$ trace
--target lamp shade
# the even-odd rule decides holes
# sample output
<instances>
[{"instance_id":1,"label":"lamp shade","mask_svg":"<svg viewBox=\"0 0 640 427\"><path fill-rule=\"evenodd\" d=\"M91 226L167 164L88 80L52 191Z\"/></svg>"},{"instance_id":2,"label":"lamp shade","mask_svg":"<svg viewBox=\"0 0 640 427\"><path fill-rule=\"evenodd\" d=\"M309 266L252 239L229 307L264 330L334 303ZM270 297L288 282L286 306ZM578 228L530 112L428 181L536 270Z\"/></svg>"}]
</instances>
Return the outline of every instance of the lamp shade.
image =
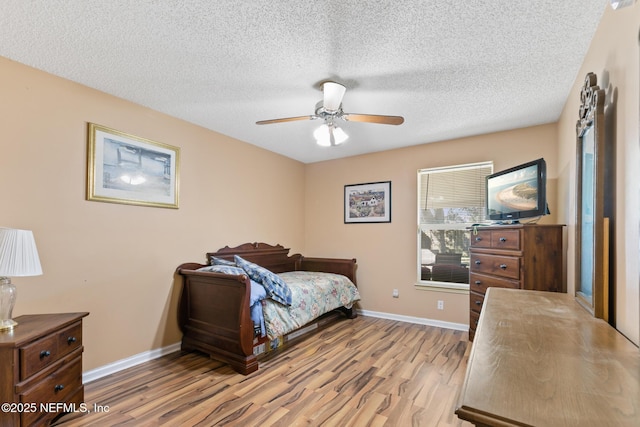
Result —
<instances>
[{"instance_id":1,"label":"lamp shade","mask_svg":"<svg viewBox=\"0 0 640 427\"><path fill-rule=\"evenodd\" d=\"M34 276L43 274L34 238L32 231L6 228L0 228L0 277Z\"/></svg>"}]
</instances>

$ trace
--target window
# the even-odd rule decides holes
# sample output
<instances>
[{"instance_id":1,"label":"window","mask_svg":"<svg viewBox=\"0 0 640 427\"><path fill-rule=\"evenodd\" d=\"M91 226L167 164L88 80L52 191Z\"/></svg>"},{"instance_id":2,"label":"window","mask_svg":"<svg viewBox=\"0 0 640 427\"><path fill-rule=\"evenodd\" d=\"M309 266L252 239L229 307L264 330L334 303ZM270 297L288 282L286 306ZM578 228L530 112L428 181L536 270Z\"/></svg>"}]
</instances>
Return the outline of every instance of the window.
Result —
<instances>
[{"instance_id":1,"label":"window","mask_svg":"<svg viewBox=\"0 0 640 427\"><path fill-rule=\"evenodd\" d=\"M476 223L481 223L486 220L485 177L493 172L493 162L491 162L418 170L418 277L420 285L461 290L468 289L469 273L469 252L470 234L467 228Z\"/></svg>"}]
</instances>

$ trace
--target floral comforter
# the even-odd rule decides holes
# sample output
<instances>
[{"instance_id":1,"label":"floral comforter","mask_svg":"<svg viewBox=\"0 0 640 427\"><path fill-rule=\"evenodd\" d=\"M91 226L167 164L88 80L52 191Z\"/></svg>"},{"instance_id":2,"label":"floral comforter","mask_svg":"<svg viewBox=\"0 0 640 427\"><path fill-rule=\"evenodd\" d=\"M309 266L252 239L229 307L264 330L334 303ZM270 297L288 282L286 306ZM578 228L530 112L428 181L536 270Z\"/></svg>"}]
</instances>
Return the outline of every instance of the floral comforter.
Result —
<instances>
[{"instance_id":1,"label":"floral comforter","mask_svg":"<svg viewBox=\"0 0 640 427\"><path fill-rule=\"evenodd\" d=\"M288 307L269 298L262 301L264 319L268 338L273 339L299 328L307 324L314 319L330 311L343 306L349 308L361 298L355 285L346 276L330 273L299 271L278 273L292 291L292 304Z\"/></svg>"}]
</instances>

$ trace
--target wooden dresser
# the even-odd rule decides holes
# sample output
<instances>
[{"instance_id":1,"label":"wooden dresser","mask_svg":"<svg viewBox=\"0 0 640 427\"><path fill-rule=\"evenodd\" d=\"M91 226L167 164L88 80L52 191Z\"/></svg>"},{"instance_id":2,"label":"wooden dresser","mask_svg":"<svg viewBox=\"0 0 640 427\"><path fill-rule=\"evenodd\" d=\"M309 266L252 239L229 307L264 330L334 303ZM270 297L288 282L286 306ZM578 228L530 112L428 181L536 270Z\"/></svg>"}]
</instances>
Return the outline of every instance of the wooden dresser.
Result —
<instances>
[{"instance_id":1,"label":"wooden dresser","mask_svg":"<svg viewBox=\"0 0 640 427\"><path fill-rule=\"evenodd\" d=\"M12 331L0 332L0 403L3 407L0 411L0 426L20 426L47 425L56 417L63 413L81 409L80 405L84 400L84 387L82 381L82 319L90 313L77 313L28 315L15 318L18 323Z\"/></svg>"},{"instance_id":2,"label":"wooden dresser","mask_svg":"<svg viewBox=\"0 0 640 427\"><path fill-rule=\"evenodd\" d=\"M516 224L507 225L475 227L471 231L470 266L470 315L469 340L473 341L487 288L491 287L566 292L563 279L563 238L562 233L563 225L536 225Z\"/></svg>"},{"instance_id":3,"label":"wooden dresser","mask_svg":"<svg viewBox=\"0 0 640 427\"><path fill-rule=\"evenodd\" d=\"M605 321L595 318L576 302L574 296L563 293L491 288L488 292L467 366L466 376L460 394L456 411L457 416L478 426L573 426L588 427L617 426L640 427L640 350Z\"/></svg>"}]
</instances>

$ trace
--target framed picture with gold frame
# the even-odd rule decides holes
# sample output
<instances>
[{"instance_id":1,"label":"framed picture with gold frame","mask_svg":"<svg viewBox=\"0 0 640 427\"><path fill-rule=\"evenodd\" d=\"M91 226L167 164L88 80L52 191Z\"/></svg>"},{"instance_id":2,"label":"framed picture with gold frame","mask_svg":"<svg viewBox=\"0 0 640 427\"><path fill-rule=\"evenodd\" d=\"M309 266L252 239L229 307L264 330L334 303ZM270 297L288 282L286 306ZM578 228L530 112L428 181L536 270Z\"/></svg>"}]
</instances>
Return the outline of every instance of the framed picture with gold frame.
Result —
<instances>
[{"instance_id":1,"label":"framed picture with gold frame","mask_svg":"<svg viewBox=\"0 0 640 427\"><path fill-rule=\"evenodd\" d=\"M133 205L172 208L178 209L179 169L180 148L138 137L100 125L88 123L87 200Z\"/></svg>"}]
</instances>

